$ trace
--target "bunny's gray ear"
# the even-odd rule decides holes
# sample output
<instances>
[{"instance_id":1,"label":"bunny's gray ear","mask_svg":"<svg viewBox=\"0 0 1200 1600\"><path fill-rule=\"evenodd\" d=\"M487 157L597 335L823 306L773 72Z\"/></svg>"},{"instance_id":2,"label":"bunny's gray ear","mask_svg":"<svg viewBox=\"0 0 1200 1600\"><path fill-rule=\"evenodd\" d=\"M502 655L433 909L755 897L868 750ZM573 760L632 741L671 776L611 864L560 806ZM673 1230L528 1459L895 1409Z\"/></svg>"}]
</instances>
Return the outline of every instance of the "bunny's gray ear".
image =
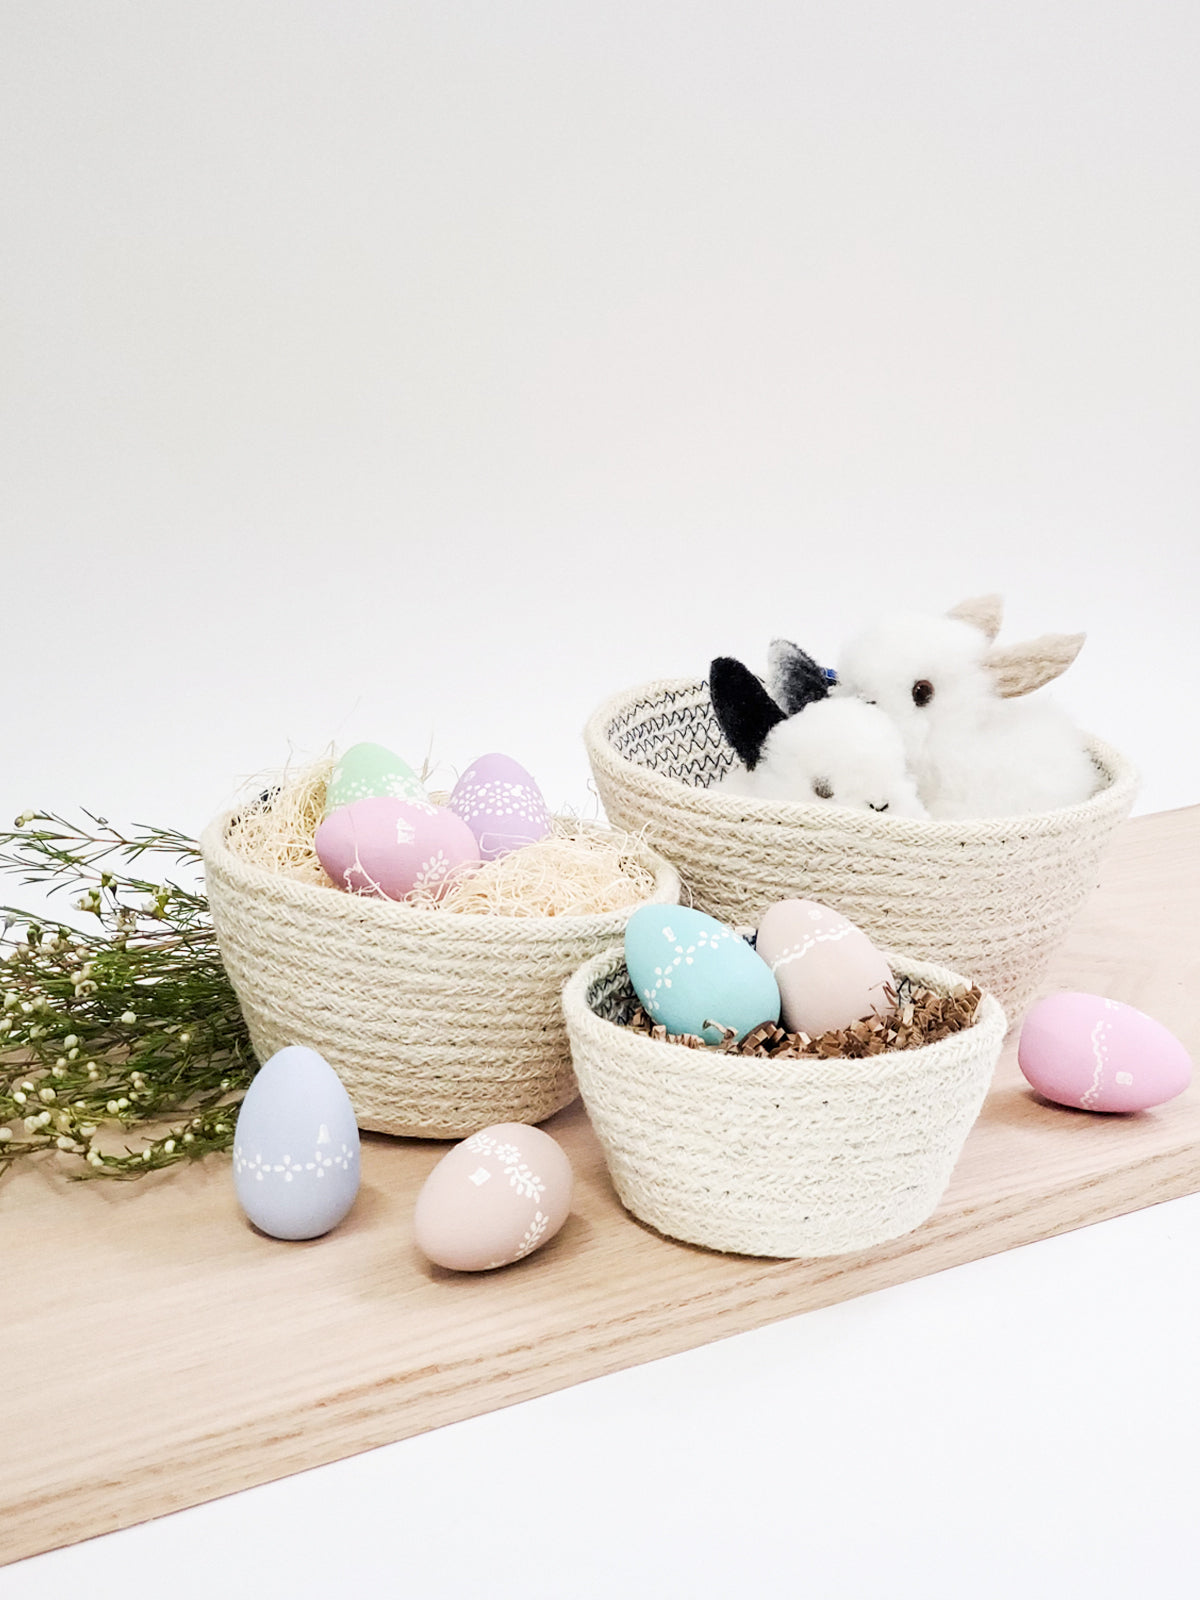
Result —
<instances>
[{"instance_id":1,"label":"bunny's gray ear","mask_svg":"<svg viewBox=\"0 0 1200 1600\"><path fill-rule=\"evenodd\" d=\"M767 736L776 725L787 718L761 681L741 662L733 658L720 657L712 661L709 674L710 695L718 721L728 741L749 770L753 770L757 763Z\"/></svg>"},{"instance_id":2,"label":"bunny's gray ear","mask_svg":"<svg viewBox=\"0 0 1200 1600\"><path fill-rule=\"evenodd\" d=\"M826 697L829 690L829 683L825 672L808 654L795 644L783 639L775 639L769 646L767 684L770 693L788 715L794 715L812 702Z\"/></svg>"}]
</instances>

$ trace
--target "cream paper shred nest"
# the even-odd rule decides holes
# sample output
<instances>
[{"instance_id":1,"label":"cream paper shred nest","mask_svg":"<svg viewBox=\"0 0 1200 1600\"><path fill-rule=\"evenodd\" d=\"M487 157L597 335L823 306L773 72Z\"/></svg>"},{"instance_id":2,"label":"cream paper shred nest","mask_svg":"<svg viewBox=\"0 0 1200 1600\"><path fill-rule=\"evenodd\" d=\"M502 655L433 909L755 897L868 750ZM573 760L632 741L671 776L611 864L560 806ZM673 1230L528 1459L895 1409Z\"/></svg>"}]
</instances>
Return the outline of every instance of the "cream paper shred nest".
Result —
<instances>
[{"instance_id":1,"label":"cream paper shred nest","mask_svg":"<svg viewBox=\"0 0 1200 1600\"><path fill-rule=\"evenodd\" d=\"M286 778L267 806L256 802L214 819L201 837L207 891L220 950L260 1061L292 1043L319 1050L345 1083L363 1129L431 1138L461 1138L498 1121L539 1122L571 1102L577 1093L561 1009L562 986L583 961L621 942L630 910L642 902L676 903L681 888L676 871L635 838L619 838L595 825L561 820L548 847L588 839L590 898L581 894L579 881L547 899L547 870L534 872L546 909L513 913L512 867L492 873L490 895L510 908L481 910L466 905L468 883L457 885L463 909L399 903L341 892L325 877L311 849L331 762Z\"/></svg>"},{"instance_id":2,"label":"cream paper shred nest","mask_svg":"<svg viewBox=\"0 0 1200 1600\"><path fill-rule=\"evenodd\" d=\"M823 1257L871 1248L909 1232L933 1213L985 1099L1006 1029L1004 1013L994 997L984 993L971 1026L929 1045L854 1059L766 1059L657 1041L626 1026L637 1004L620 950L598 954L566 986L564 1007L580 1088L618 1195L631 1213L670 1237L719 1251L774 1257ZM893 970L940 994L951 994L965 981L951 971L892 954Z\"/></svg>"},{"instance_id":3,"label":"cream paper shred nest","mask_svg":"<svg viewBox=\"0 0 1200 1600\"><path fill-rule=\"evenodd\" d=\"M631 909L654 895L655 873L638 838L571 818L558 817L549 837L459 874L439 898L427 892L411 894L403 903L424 910L509 917L590 916ZM240 810L229 827L226 843L243 860L290 878L344 892L328 878L315 852L314 839L323 814L327 782L336 762L328 757L287 775Z\"/></svg>"},{"instance_id":4,"label":"cream paper shred nest","mask_svg":"<svg viewBox=\"0 0 1200 1600\"><path fill-rule=\"evenodd\" d=\"M1079 805L1028 815L960 821L904 819L810 803L776 803L737 797L712 788L737 760L717 722L705 681L682 679L655 682L616 696L595 712L584 731L588 754L607 816L615 827L638 832L678 868L697 908L735 926L755 926L768 905L787 897L811 898L840 911L880 944L961 972L996 995L1014 1024L1032 998L1051 958L1095 884L1101 855L1114 830L1130 812L1138 775L1124 756L1096 739L1089 746L1100 784L1094 796Z\"/></svg>"}]
</instances>

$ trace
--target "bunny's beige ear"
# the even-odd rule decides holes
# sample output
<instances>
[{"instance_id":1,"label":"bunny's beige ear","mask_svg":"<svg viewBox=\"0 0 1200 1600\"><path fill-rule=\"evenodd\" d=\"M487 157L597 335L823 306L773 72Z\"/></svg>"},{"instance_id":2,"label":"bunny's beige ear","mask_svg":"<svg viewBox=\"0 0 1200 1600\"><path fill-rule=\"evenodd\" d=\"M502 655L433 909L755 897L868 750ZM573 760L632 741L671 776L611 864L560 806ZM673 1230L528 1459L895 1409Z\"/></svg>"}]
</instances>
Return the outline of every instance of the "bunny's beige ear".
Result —
<instances>
[{"instance_id":1,"label":"bunny's beige ear","mask_svg":"<svg viewBox=\"0 0 1200 1600\"><path fill-rule=\"evenodd\" d=\"M1086 634L1046 634L1035 639L1001 649L992 649L984 663L991 675L998 694L1006 698L1020 696L1032 692L1061 675L1076 658L1086 639Z\"/></svg>"},{"instance_id":2,"label":"bunny's beige ear","mask_svg":"<svg viewBox=\"0 0 1200 1600\"><path fill-rule=\"evenodd\" d=\"M994 641L1000 630L1003 611L1002 596L991 594L964 600L949 610L947 615L970 624L980 630L989 641Z\"/></svg>"}]
</instances>

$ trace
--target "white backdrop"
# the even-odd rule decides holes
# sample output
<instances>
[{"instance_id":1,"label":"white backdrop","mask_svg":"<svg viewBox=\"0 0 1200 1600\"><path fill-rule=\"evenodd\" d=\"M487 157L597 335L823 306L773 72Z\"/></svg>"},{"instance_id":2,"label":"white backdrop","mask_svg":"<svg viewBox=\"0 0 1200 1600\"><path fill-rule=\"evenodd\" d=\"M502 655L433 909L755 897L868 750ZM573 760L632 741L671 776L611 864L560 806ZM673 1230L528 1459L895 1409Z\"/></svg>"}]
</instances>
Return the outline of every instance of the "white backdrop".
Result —
<instances>
[{"instance_id":1,"label":"white backdrop","mask_svg":"<svg viewBox=\"0 0 1200 1600\"><path fill-rule=\"evenodd\" d=\"M1081 721L1127 750L1145 773L1141 810L1200 799L1196 743L1200 372L1200 126L1195 89L1200 12L1190 3L717 3L497 4L6 0L0 7L0 149L6 313L2 375L4 700L0 818L28 805L74 806L197 829L247 775L365 736L452 771L491 747L521 758L556 804L589 805L580 725L604 694L655 676L702 672L715 652L760 660L778 631L829 659L850 629L885 606L1000 589L1009 597L1009 636L1084 627L1090 640L1060 690Z\"/></svg>"},{"instance_id":2,"label":"white backdrop","mask_svg":"<svg viewBox=\"0 0 1200 1600\"><path fill-rule=\"evenodd\" d=\"M778 631L829 659L848 632L884 607L1002 590L1011 638L1058 628L1090 633L1060 697L1143 769L1142 811L1196 803L1200 485L1200 10L1192 0L690 0L323 0L0 0L0 660L0 821L33 804L199 828L246 777L328 746L372 737L449 775L485 749L507 749L538 776L552 804L590 804L580 725L608 692L734 652L756 665ZM592 1551L598 1595L645 1581L671 1593L675 1541L697 1594L798 1592L940 1596L1128 1592L1133 1563L1162 1597L1193 1593L1195 1405L1179 1330L1195 1325L1195 1207L1075 1236L481 1421L3 1575L13 1595L126 1594L130 1570L166 1571L208 1593L219 1547L229 1594L260 1593L254 1551L302 1594L328 1577L310 1565L313 1495L355 1533L336 1570L376 1593L400 1530L415 1594L458 1593L454 1484L490 1506L480 1463L511 1487L551 1444L573 1465L544 1488L542 1534L526 1537L523 1500L496 1500L492 1523L513 1564L496 1595L562 1594L556 1551ZM661 1460L671 1496L628 1503L629 1464ZM1118 1549L1096 1529L1095 1483L1119 1485ZM917 1351L965 1350L948 1385ZM863 1537L860 1506L883 1497L888 1515ZM1004 1554L987 1542L996 1506L1007 1507ZM1050 1411L1030 1365L1061 1379ZM1087 1276L1113 1290L1109 1311L1087 1298Z\"/></svg>"}]
</instances>

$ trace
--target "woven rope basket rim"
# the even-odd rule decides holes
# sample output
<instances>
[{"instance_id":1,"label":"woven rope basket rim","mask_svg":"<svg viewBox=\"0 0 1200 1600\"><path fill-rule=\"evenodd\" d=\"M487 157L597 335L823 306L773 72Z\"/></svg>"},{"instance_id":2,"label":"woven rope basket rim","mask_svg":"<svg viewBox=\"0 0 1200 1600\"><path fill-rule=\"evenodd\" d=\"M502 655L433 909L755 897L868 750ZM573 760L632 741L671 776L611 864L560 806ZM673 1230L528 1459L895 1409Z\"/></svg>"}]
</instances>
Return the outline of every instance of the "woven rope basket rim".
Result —
<instances>
[{"instance_id":1,"label":"woven rope basket rim","mask_svg":"<svg viewBox=\"0 0 1200 1600\"><path fill-rule=\"evenodd\" d=\"M268 895L318 919L357 924L364 916L398 933L438 938L455 932L498 944L513 942L556 945L566 938L611 932L619 937L634 906L601 913L516 917L495 914L427 910L379 897L352 894L318 884L306 883L250 862L229 847L226 834L242 808L234 807L213 818L200 837L200 850L207 868L209 862L243 893ZM648 845L640 842L631 846L632 854L654 874L654 887L645 904L677 902L682 887L677 870ZM608 832L601 825L579 824L601 833Z\"/></svg>"},{"instance_id":2,"label":"woven rope basket rim","mask_svg":"<svg viewBox=\"0 0 1200 1600\"><path fill-rule=\"evenodd\" d=\"M808 802L782 802L725 794L721 790L690 785L632 761L615 750L610 741L611 728L631 706L667 695L706 694L708 680L701 678L660 679L613 695L594 711L583 729L589 761L619 784L635 773L638 784L658 796L665 805L686 808L734 823L772 824L797 830L812 831L845 824L846 810ZM1132 763L1107 742L1086 734L1087 749L1107 782L1085 802L1052 810L974 819L904 818L854 812L855 831L881 842L979 843L1019 831L1023 836L1048 837L1119 808L1128 811L1140 778Z\"/></svg>"},{"instance_id":3,"label":"woven rope basket rim","mask_svg":"<svg viewBox=\"0 0 1200 1600\"><path fill-rule=\"evenodd\" d=\"M1004 1010L994 995L984 991L971 1026L930 1044L858 1058L795 1058L782 1061L693 1048L643 1035L599 1016L588 1001L592 987L616 976L625 963L624 949L616 947L593 956L577 970L564 989L563 1008L570 1025L590 1034L597 1043L614 1034L649 1061L679 1063L686 1056L689 1072L695 1073L697 1083L723 1079L780 1092L817 1080L834 1089L848 1082L878 1082L894 1071L897 1064L911 1068L960 1051L966 1035L973 1035L979 1047L1001 1047L1007 1025ZM909 958L901 953L882 951L895 973L942 993L971 980L942 966Z\"/></svg>"}]
</instances>

